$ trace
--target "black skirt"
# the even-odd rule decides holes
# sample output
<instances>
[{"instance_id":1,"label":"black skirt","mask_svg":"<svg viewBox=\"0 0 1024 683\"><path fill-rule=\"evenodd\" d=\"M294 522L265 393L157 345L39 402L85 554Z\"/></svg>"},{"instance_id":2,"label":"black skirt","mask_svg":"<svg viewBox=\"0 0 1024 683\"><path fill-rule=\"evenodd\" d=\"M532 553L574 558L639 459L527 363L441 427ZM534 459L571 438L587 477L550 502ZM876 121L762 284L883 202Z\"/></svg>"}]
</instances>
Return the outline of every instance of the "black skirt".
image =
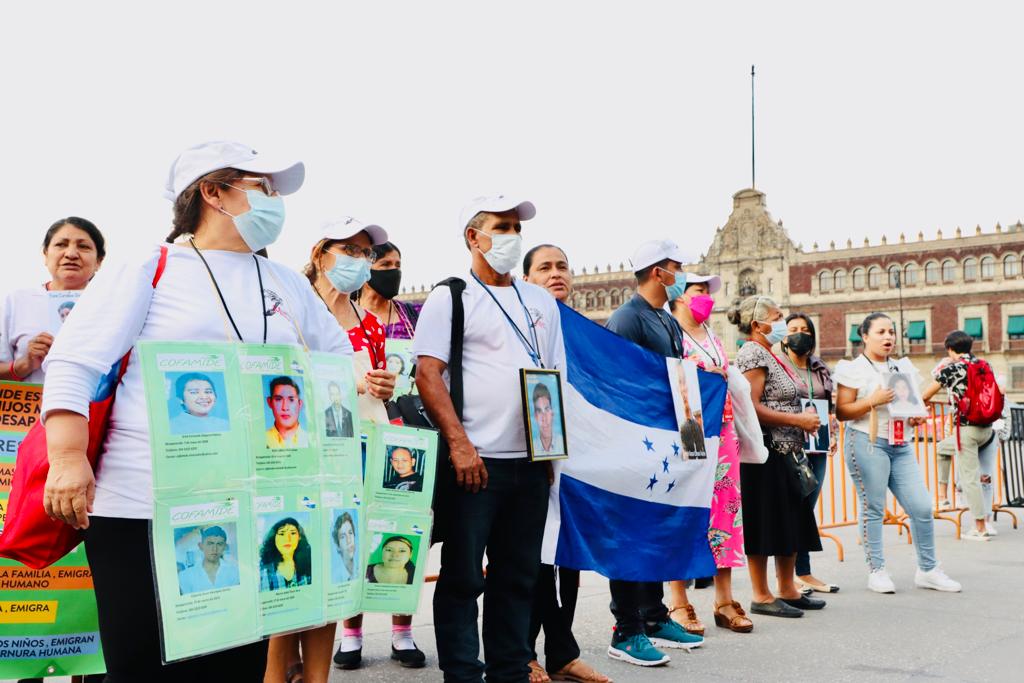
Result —
<instances>
[{"instance_id":1,"label":"black skirt","mask_svg":"<svg viewBox=\"0 0 1024 683\"><path fill-rule=\"evenodd\" d=\"M740 464L744 543L746 555L785 556L800 552L820 551L822 548L812 507L795 493L789 481L789 472L781 454L769 444L769 457L764 464Z\"/></svg>"}]
</instances>

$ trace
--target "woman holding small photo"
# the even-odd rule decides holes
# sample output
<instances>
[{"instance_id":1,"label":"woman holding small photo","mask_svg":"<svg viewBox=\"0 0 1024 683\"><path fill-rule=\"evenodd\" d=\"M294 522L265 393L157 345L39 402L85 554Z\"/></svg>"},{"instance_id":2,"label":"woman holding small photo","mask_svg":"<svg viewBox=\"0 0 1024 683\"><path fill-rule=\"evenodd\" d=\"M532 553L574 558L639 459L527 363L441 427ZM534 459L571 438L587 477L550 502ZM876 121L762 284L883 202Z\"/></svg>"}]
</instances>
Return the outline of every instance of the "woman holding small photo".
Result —
<instances>
[{"instance_id":1,"label":"woman holding small photo","mask_svg":"<svg viewBox=\"0 0 1024 683\"><path fill-rule=\"evenodd\" d=\"M882 538L887 489L892 492L909 517L918 564L914 582L917 587L949 592L960 592L961 585L947 576L936 561L931 500L909 441L910 433L900 440L896 425L891 428L890 406L895 398L894 390L886 387L891 376L901 370L890 357L894 350L897 337L893 321L884 313L871 313L857 328L865 346L863 354L852 361L838 361L834 376L838 389L836 414L839 420L848 422L845 444L845 458L862 507L859 521L866 560L869 568L868 589L880 593L895 593L895 585L885 566ZM910 427L923 423L926 418L916 417L908 420Z\"/></svg>"}]
</instances>

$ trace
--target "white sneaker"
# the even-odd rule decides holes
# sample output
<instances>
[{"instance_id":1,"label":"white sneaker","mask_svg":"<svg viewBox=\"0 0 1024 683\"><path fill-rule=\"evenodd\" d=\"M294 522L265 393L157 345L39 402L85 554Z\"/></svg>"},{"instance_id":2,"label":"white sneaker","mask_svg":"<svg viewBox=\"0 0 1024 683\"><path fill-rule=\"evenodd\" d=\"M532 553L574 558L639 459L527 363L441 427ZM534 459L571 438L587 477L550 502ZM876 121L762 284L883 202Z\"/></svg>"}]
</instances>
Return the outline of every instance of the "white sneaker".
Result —
<instances>
[{"instance_id":1,"label":"white sneaker","mask_svg":"<svg viewBox=\"0 0 1024 683\"><path fill-rule=\"evenodd\" d=\"M936 590L946 592L960 592L962 588L961 584L947 576L940 566L936 565L932 570L924 571L919 568L916 570L914 582L917 587Z\"/></svg>"},{"instance_id":2,"label":"white sneaker","mask_svg":"<svg viewBox=\"0 0 1024 683\"><path fill-rule=\"evenodd\" d=\"M991 524L986 519L985 526L985 535L992 537L998 536L998 532L995 526Z\"/></svg>"},{"instance_id":3,"label":"white sneaker","mask_svg":"<svg viewBox=\"0 0 1024 683\"><path fill-rule=\"evenodd\" d=\"M985 532L980 531L976 528L973 528L969 531L962 534L962 539L968 541L976 541L987 542L991 540L991 537Z\"/></svg>"},{"instance_id":4,"label":"white sneaker","mask_svg":"<svg viewBox=\"0 0 1024 683\"><path fill-rule=\"evenodd\" d=\"M878 593L889 594L895 593L895 586L891 577L885 569L879 569L870 572L868 580L868 589Z\"/></svg>"}]
</instances>

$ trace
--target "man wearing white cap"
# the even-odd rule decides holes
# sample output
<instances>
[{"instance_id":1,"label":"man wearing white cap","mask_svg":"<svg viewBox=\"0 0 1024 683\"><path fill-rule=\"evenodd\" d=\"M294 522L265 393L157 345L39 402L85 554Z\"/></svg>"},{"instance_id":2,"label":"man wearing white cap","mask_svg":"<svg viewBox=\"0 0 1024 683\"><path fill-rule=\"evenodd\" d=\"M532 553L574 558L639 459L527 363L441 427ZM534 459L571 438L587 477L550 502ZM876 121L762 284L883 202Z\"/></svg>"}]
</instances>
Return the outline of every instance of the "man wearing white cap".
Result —
<instances>
[{"instance_id":1,"label":"man wearing white cap","mask_svg":"<svg viewBox=\"0 0 1024 683\"><path fill-rule=\"evenodd\" d=\"M442 550L441 568L434 599L435 631L439 661L446 681L495 681L527 681L532 654L528 639L533 589L538 575L549 485L546 465L528 460L520 391L520 368L564 368L564 351L557 303L545 289L512 278L511 272L521 258L521 223L535 216L534 204L503 196L477 198L461 212L460 227L464 241L471 253L472 265L461 300L464 308L462 371L464 379L464 407L460 421L449 393L447 371L451 349L452 289L438 286L429 296L420 315L414 347L417 360L416 382L425 408L449 445L451 468L439 468L438 477L453 477L452 494L434 502L449 506ZM483 618L484 663L479 660L477 599L483 592L485 607ZM486 551L489 572L485 580L481 568Z\"/></svg>"},{"instance_id":2,"label":"man wearing white cap","mask_svg":"<svg viewBox=\"0 0 1024 683\"><path fill-rule=\"evenodd\" d=\"M677 245L669 240L656 240L642 243L633 255L632 266L638 282L638 293L614 312L606 325L607 329L639 345L667 357L683 358L683 336L678 324L664 308L667 302L681 296L686 284L686 276L681 267L688 260ZM611 580L609 584L612 598L611 607L616 623L608 654L612 658L643 666L655 666L667 663L669 659L658 647L688 649L702 645L703 638L689 633L671 619L663 602L663 587L661 582L635 582Z\"/></svg>"}]
</instances>

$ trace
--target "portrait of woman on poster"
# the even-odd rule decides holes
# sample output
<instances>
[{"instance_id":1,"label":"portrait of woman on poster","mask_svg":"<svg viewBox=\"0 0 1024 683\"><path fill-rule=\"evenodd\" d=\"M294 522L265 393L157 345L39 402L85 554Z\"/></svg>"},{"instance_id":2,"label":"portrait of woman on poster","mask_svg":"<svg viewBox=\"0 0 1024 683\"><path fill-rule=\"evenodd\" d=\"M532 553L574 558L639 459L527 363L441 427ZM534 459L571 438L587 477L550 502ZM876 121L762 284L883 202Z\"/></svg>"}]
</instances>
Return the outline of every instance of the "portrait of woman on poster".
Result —
<instances>
[{"instance_id":1,"label":"portrait of woman on poster","mask_svg":"<svg viewBox=\"0 0 1024 683\"><path fill-rule=\"evenodd\" d=\"M312 584L311 567L311 549L304 530L297 520L291 517L285 517L273 525L264 538L260 552L260 591L265 592Z\"/></svg>"},{"instance_id":2,"label":"portrait of woman on poster","mask_svg":"<svg viewBox=\"0 0 1024 683\"><path fill-rule=\"evenodd\" d=\"M384 541L381 552L381 561L367 567L366 580L370 583L411 585L416 569L412 561L413 545L410 540L402 536L391 536Z\"/></svg>"},{"instance_id":3,"label":"portrait of woman on poster","mask_svg":"<svg viewBox=\"0 0 1024 683\"><path fill-rule=\"evenodd\" d=\"M894 392L894 399L889 405L889 414L897 417L923 417L926 413L923 403L910 376L905 373L896 372L891 374L888 379L888 388Z\"/></svg>"}]
</instances>

